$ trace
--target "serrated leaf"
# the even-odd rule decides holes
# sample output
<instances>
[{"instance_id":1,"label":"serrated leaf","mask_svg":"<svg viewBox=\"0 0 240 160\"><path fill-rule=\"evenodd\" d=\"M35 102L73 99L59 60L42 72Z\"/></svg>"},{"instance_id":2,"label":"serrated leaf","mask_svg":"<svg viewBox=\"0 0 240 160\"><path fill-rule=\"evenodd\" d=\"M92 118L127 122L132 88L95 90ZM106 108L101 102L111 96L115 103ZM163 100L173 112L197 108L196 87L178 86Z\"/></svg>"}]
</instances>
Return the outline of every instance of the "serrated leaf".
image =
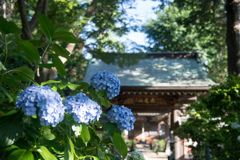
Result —
<instances>
[{"instance_id":1,"label":"serrated leaf","mask_svg":"<svg viewBox=\"0 0 240 160\"><path fill-rule=\"evenodd\" d=\"M22 81L28 81L26 82L33 81L31 79L27 78L17 75L8 75L8 78L13 80Z\"/></svg>"},{"instance_id":2,"label":"serrated leaf","mask_svg":"<svg viewBox=\"0 0 240 160\"><path fill-rule=\"evenodd\" d=\"M99 158L94 156L88 155L86 156L80 156L79 158L82 160L84 160L86 158L91 158L91 160L93 159L94 160L101 160Z\"/></svg>"},{"instance_id":3,"label":"serrated leaf","mask_svg":"<svg viewBox=\"0 0 240 160\"><path fill-rule=\"evenodd\" d=\"M16 110L12 110L14 111L9 112L4 115L3 114L0 118L0 147L5 147L13 144L22 134L22 124L21 126L22 118L22 112L17 112Z\"/></svg>"},{"instance_id":4,"label":"serrated leaf","mask_svg":"<svg viewBox=\"0 0 240 160\"><path fill-rule=\"evenodd\" d=\"M39 151L39 153L42 157L44 160L57 160L57 158L50 152L49 151L45 146L40 146L35 148L38 153Z\"/></svg>"},{"instance_id":5,"label":"serrated leaf","mask_svg":"<svg viewBox=\"0 0 240 160\"><path fill-rule=\"evenodd\" d=\"M100 144L111 144L112 142L111 138L109 137L105 138L100 141Z\"/></svg>"},{"instance_id":6,"label":"serrated leaf","mask_svg":"<svg viewBox=\"0 0 240 160\"><path fill-rule=\"evenodd\" d=\"M4 153L9 151L19 149L19 147L14 145L12 145L3 149L0 149L0 153Z\"/></svg>"},{"instance_id":7,"label":"serrated leaf","mask_svg":"<svg viewBox=\"0 0 240 160\"><path fill-rule=\"evenodd\" d=\"M0 90L8 97L9 101L9 102L13 102L13 98L8 91L9 90L7 90L2 86L0 84Z\"/></svg>"},{"instance_id":8,"label":"serrated leaf","mask_svg":"<svg viewBox=\"0 0 240 160\"><path fill-rule=\"evenodd\" d=\"M9 160L34 160L34 156L33 156L32 152L29 151L25 149L17 149L19 150L14 150L13 153L12 151L8 157Z\"/></svg>"},{"instance_id":9,"label":"serrated leaf","mask_svg":"<svg viewBox=\"0 0 240 160\"><path fill-rule=\"evenodd\" d=\"M87 125L82 123L81 126L82 124L82 128L81 135L80 135L82 139L86 146L87 146L87 144L89 141L91 137L90 136L90 135Z\"/></svg>"},{"instance_id":10,"label":"serrated leaf","mask_svg":"<svg viewBox=\"0 0 240 160\"><path fill-rule=\"evenodd\" d=\"M116 127L118 126L114 123L108 122L104 124L103 128L106 133L111 136L113 136L114 132L118 132L120 130Z\"/></svg>"},{"instance_id":11,"label":"serrated leaf","mask_svg":"<svg viewBox=\"0 0 240 160\"><path fill-rule=\"evenodd\" d=\"M75 151L74 146L70 137L68 137L68 139L65 149L64 154L64 158L67 160L74 160Z\"/></svg>"},{"instance_id":12,"label":"serrated leaf","mask_svg":"<svg viewBox=\"0 0 240 160\"><path fill-rule=\"evenodd\" d=\"M1 23L0 28L0 32L3 34L16 33L20 33L20 29L17 27L17 25L12 22L9 22L5 19L4 18L0 18L0 25Z\"/></svg>"},{"instance_id":13,"label":"serrated leaf","mask_svg":"<svg viewBox=\"0 0 240 160\"><path fill-rule=\"evenodd\" d=\"M56 44L53 44L52 46L52 50L56 53L54 54L57 54L61 56L67 58L65 59L69 59L71 57L69 56L70 54L71 53L64 48Z\"/></svg>"},{"instance_id":14,"label":"serrated leaf","mask_svg":"<svg viewBox=\"0 0 240 160\"><path fill-rule=\"evenodd\" d=\"M19 39L15 39L17 40L14 40L17 44L20 49L26 54L26 58L27 56L32 62L33 60L36 61L38 63L40 63L40 56L38 51L33 44L32 44L26 40Z\"/></svg>"},{"instance_id":15,"label":"serrated leaf","mask_svg":"<svg viewBox=\"0 0 240 160\"><path fill-rule=\"evenodd\" d=\"M53 54L52 55L51 53L52 61L58 72L58 73L61 77L65 77L66 75L66 73L64 65L60 59L58 58L59 57Z\"/></svg>"},{"instance_id":16,"label":"serrated leaf","mask_svg":"<svg viewBox=\"0 0 240 160\"><path fill-rule=\"evenodd\" d=\"M54 84L58 83L62 83L61 79L60 81L52 80L47 80L49 81L42 82L40 85L42 86L47 84L51 84L54 83Z\"/></svg>"},{"instance_id":17,"label":"serrated leaf","mask_svg":"<svg viewBox=\"0 0 240 160\"><path fill-rule=\"evenodd\" d=\"M19 87L17 86L19 86L15 80L10 78L7 77L9 76L3 76L2 81L2 82L11 88L18 89Z\"/></svg>"},{"instance_id":18,"label":"serrated leaf","mask_svg":"<svg viewBox=\"0 0 240 160\"><path fill-rule=\"evenodd\" d=\"M122 156L123 159L126 157L128 152L126 144L122 137L119 133L115 132L113 135L113 143L115 147Z\"/></svg>"},{"instance_id":19,"label":"serrated leaf","mask_svg":"<svg viewBox=\"0 0 240 160\"><path fill-rule=\"evenodd\" d=\"M43 137L47 140L54 140L55 139L55 135L53 134L45 134Z\"/></svg>"},{"instance_id":20,"label":"serrated leaf","mask_svg":"<svg viewBox=\"0 0 240 160\"><path fill-rule=\"evenodd\" d=\"M27 67L17 67L19 68L15 68L13 69L8 71L8 72L12 72L17 74L22 77L26 78L30 80L34 80L34 78L35 76L33 71L31 71L33 70Z\"/></svg>"},{"instance_id":21,"label":"serrated leaf","mask_svg":"<svg viewBox=\"0 0 240 160\"><path fill-rule=\"evenodd\" d=\"M37 48L43 47L43 46L46 42L39 40L28 40L28 42L29 42Z\"/></svg>"},{"instance_id":22,"label":"serrated leaf","mask_svg":"<svg viewBox=\"0 0 240 160\"><path fill-rule=\"evenodd\" d=\"M65 27L60 27L56 29L55 32L68 32L70 29L71 28Z\"/></svg>"},{"instance_id":23,"label":"serrated leaf","mask_svg":"<svg viewBox=\"0 0 240 160\"><path fill-rule=\"evenodd\" d=\"M71 43L78 43L79 41L78 40L72 33L68 32L55 32L52 39L54 40L52 41L61 41Z\"/></svg>"},{"instance_id":24,"label":"serrated leaf","mask_svg":"<svg viewBox=\"0 0 240 160\"><path fill-rule=\"evenodd\" d=\"M43 14L39 14L38 17L39 25L40 23L40 28L43 33L47 38L51 39L51 38L53 35L55 31L55 27L53 23L51 21L47 16Z\"/></svg>"},{"instance_id":25,"label":"serrated leaf","mask_svg":"<svg viewBox=\"0 0 240 160\"><path fill-rule=\"evenodd\" d=\"M85 82L81 82L77 84L80 85L79 88L84 90L88 90L89 86L89 84Z\"/></svg>"},{"instance_id":26,"label":"serrated leaf","mask_svg":"<svg viewBox=\"0 0 240 160\"><path fill-rule=\"evenodd\" d=\"M57 92L57 88L58 90L57 86L53 86L51 89L56 92Z\"/></svg>"},{"instance_id":27,"label":"serrated leaf","mask_svg":"<svg viewBox=\"0 0 240 160\"><path fill-rule=\"evenodd\" d=\"M42 67L50 69L55 66L53 65L55 64L39 64L40 67Z\"/></svg>"}]
</instances>

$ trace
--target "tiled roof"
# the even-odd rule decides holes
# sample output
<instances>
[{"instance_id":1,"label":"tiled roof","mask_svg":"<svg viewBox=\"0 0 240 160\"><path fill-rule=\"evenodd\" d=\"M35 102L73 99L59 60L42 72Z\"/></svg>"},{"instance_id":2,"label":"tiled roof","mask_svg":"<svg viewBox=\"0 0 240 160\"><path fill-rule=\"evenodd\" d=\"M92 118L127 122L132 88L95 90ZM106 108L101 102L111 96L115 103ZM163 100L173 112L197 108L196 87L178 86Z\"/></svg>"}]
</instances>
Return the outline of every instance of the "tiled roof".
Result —
<instances>
[{"instance_id":1,"label":"tiled roof","mask_svg":"<svg viewBox=\"0 0 240 160\"><path fill-rule=\"evenodd\" d=\"M112 72L116 74L119 78L122 86L147 87L177 87L175 86L186 87L207 86L216 84L207 76L207 68L202 62L196 52L166 52L164 53L152 53L146 54L145 58L139 58L138 64L128 67L121 68L116 65L111 64L107 64L102 61L98 59L94 59L90 60L87 68L85 76L84 81L89 83L92 76L98 71L102 71L107 70Z\"/></svg>"}]
</instances>

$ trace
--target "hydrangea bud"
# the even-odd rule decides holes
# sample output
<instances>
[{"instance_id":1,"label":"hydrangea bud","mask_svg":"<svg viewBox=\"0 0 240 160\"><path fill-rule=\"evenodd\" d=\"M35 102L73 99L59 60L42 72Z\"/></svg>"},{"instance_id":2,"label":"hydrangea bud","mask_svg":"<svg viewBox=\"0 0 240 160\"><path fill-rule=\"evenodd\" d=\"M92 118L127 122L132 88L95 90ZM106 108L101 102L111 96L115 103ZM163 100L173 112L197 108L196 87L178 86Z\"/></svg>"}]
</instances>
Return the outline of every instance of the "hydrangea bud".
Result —
<instances>
[{"instance_id":1,"label":"hydrangea bud","mask_svg":"<svg viewBox=\"0 0 240 160\"><path fill-rule=\"evenodd\" d=\"M127 158L126 156L126 160L145 160L145 159L142 153L138 151L132 151L134 152L129 152Z\"/></svg>"},{"instance_id":2,"label":"hydrangea bud","mask_svg":"<svg viewBox=\"0 0 240 160\"><path fill-rule=\"evenodd\" d=\"M232 128L235 129L239 128L240 126L237 122L233 122L231 125Z\"/></svg>"},{"instance_id":3,"label":"hydrangea bud","mask_svg":"<svg viewBox=\"0 0 240 160\"><path fill-rule=\"evenodd\" d=\"M82 93L78 93L78 94L74 96L70 96L66 97L65 101L63 102L66 108L66 112L73 115L74 120L79 123L83 123L88 124L97 120L99 120L100 116L102 112L101 107L94 101L93 101L86 96L86 95Z\"/></svg>"},{"instance_id":4,"label":"hydrangea bud","mask_svg":"<svg viewBox=\"0 0 240 160\"><path fill-rule=\"evenodd\" d=\"M112 123L116 123L119 129L122 130L127 129L125 130L130 131L134 129L134 123L136 120L131 111L132 110L127 108L123 106L121 106L116 105L112 107L110 111L108 111L107 116L107 117Z\"/></svg>"},{"instance_id":5,"label":"hydrangea bud","mask_svg":"<svg viewBox=\"0 0 240 160\"><path fill-rule=\"evenodd\" d=\"M117 76L117 75L109 71L105 71L101 72L97 72L91 79L91 86L97 91L101 90L105 90L108 98L111 99L112 99L118 95L120 91L120 81Z\"/></svg>"},{"instance_id":6,"label":"hydrangea bud","mask_svg":"<svg viewBox=\"0 0 240 160\"><path fill-rule=\"evenodd\" d=\"M39 86L39 87L33 84L33 85L28 87L23 91L21 92L16 100L16 107L14 108L18 109L22 108L24 112L25 115L30 116L38 115L40 119L41 125L47 125L45 126L51 125L54 127L63 120L64 116L64 110L65 110L62 103L62 100L58 92L53 91L49 86Z\"/></svg>"}]
</instances>

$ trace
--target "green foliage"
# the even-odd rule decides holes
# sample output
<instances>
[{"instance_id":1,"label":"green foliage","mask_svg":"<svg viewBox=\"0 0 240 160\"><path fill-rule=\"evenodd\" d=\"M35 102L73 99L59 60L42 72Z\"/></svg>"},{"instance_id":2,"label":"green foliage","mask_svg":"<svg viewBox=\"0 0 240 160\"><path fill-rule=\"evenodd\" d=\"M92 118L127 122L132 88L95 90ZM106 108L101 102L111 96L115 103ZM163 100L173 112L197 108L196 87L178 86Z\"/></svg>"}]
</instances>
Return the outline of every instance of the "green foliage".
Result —
<instances>
[{"instance_id":1,"label":"green foliage","mask_svg":"<svg viewBox=\"0 0 240 160\"><path fill-rule=\"evenodd\" d=\"M240 77L229 76L224 82L217 86L213 86L208 95L198 100L197 103L191 105L188 109L189 119L184 123L183 123L175 133L182 139L192 139L193 142L197 142L198 146L191 146L193 154L195 159L201 158L206 148L210 148L212 156L217 159L239 159L240 152L240 147L237 138L239 134L239 130L231 128L231 124L234 122L239 122L239 108L240 94L239 96L240 88Z\"/></svg>"},{"instance_id":2,"label":"green foliage","mask_svg":"<svg viewBox=\"0 0 240 160\"><path fill-rule=\"evenodd\" d=\"M165 150L165 140L161 139L162 140L155 140L154 143L155 141L153 151L156 152L164 152Z\"/></svg>"},{"instance_id":3,"label":"green foliage","mask_svg":"<svg viewBox=\"0 0 240 160\"><path fill-rule=\"evenodd\" d=\"M57 68L59 75L63 77L66 76L65 67L59 59L58 54L69 59L69 52L59 45L60 41L75 42L79 41L71 33L61 29L56 29L52 22L45 16L39 13L40 29L47 37L47 42L36 40L27 41L19 39L19 35L13 36L9 34L17 33L15 24L13 28L8 30L4 29L1 30L2 35L1 40L3 48L1 54L4 58L0 72L0 94L1 98L0 117L0 155L2 159L11 159L15 160L30 159L44 159L48 160L61 159L103 159L107 160L114 159L120 159L127 156L127 147L124 141L116 124L113 124L106 119L104 112L99 121L95 121L88 125L75 122L72 116L66 113L63 121L55 127L40 125L39 115L31 116L24 115L22 111L14 109L17 96L21 91L32 83L39 85L35 80L35 76L38 69L44 67L49 68L53 67ZM107 98L105 91L100 91L96 92L88 83L82 82L75 83L65 82L61 80L48 80L40 84L41 86L46 85L51 86L53 90L61 92L67 88L77 92L83 92L95 101L102 107L104 111L112 105ZM9 50L9 46L11 42L14 47L19 49L19 54L33 69L26 66L11 68L7 68L6 63L13 50ZM51 55L51 61L45 64L42 63L42 58L47 54ZM2 19L3 25L8 24L8 21ZM41 49L43 55L38 54ZM117 151L121 154L117 156ZM64 33L60 36L57 34Z\"/></svg>"},{"instance_id":4,"label":"green foliage","mask_svg":"<svg viewBox=\"0 0 240 160\"><path fill-rule=\"evenodd\" d=\"M176 0L168 4L164 9L157 11L158 18L155 20L149 20L147 24L143 27L143 31L146 33L150 43L146 49L151 52L172 51L190 51L195 50L200 52L202 56L201 58L205 59L208 63L209 71L209 75L213 80L218 82L221 81L226 74L227 62L227 49L225 40L226 38L226 13L224 7L225 2L220 0L214 1L210 1L202 0L198 1L184 0Z\"/></svg>"}]
</instances>

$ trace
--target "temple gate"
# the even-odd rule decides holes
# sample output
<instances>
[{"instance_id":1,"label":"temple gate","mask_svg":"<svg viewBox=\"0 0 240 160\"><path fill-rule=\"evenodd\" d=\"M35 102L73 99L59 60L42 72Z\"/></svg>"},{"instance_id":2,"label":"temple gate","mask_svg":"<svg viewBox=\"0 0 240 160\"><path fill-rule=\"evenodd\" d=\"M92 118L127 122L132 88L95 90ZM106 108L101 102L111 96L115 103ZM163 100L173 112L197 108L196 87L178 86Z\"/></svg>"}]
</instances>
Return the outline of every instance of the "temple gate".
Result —
<instances>
[{"instance_id":1,"label":"temple gate","mask_svg":"<svg viewBox=\"0 0 240 160\"><path fill-rule=\"evenodd\" d=\"M128 67L119 68L118 65L107 64L97 59L90 60L85 76L84 81L89 82L91 77L98 71L108 70L114 73L119 77L121 84L120 94L116 98L112 100L112 103L119 105L123 105L131 109L137 119L134 126L134 130L128 133L128 139L135 139L139 142L148 143L152 143L153 139L164 139L166 143L170 138L170 131L174 130L187 118L182 116L190 102L195 102L197 98L196 95L204 95L210 87L209 85L216 85L207 75L207 68L204 64L204 61L200 58L200 54L196 52L166 52L164 53L147 53L145 57L138 59L138 64ZM184 144L178 137L174 137L175 141L175 159L184 159ZM169 152L169 146L166 147L166 152Z\"/></svg>"}]
</instances>

